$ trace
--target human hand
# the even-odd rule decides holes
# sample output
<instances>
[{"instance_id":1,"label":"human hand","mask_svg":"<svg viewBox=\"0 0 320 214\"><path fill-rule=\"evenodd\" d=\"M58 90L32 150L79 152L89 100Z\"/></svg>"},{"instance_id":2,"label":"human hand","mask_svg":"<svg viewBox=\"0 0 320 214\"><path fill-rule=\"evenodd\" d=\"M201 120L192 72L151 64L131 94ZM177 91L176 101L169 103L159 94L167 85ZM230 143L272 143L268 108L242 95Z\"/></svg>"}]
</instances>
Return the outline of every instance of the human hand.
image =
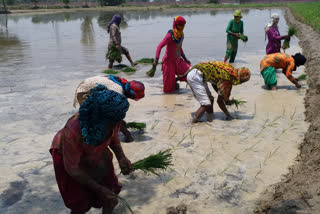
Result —
<instances>
[{"instance_id":1,"label":"human hand","mask_svg":"<svg viewBox=\"0 0 320 214\"><path fill-rule=\"evenodd\" d=\"M301 88L301 84L298 82L296 83L295 84L297 88Z\"/></svg>"},{"instance_id":2,"label":"human hand","mask_svg":"<svg viewBox=\"0 0 320 214\"><path fill-rule=\"evenodd\" d=\"M155 58L153 62L153 68L156 68L157 64L158 64L159 58Z\"/></svg>"},{"instance_id":3,"label":"human hand","mask_svg":"<svg viewBox=\"0 0 320 214\"><path fill-rule=\"evenodd\" d=\"M131 161L125 157L122 158L118 160L121 171L122 174L127 175L131 173L132 172L133 172Z\"/></svg>"},{"instance_id":4,"label":"human hand","mask_svg":"<svg viewBox=\"0 0 320 214\"><path fill-rule=\"evenodd\" d=\"M120 46L118 45L114 46L116 47L116 49L120 50Z\"/></svg>"},{"instance_id":5,"label":"human hand","mask_svg":"<svg viewBox=\"0 0 320 214\"><path fill-rule=\"evenodd\" d=\"M189 65L191 65L190 59L189 61L186 57L185 59L185 62Z\"/></svg>"},{"instance_id":6,"label":"human hand","mask_svg":"<svg viewBox=\"0 0 320 214\"><path fill-rule=\"evenodd\" d=\"M232 102L229 100L228 100L224 102L226 103L224 104L228 105L232 105Z\"/></svg>"},{"instance_id":7,"label":"human hand","mask_svg":"<svg viewBox=\"0 0 320 214\"><path fill-rule=\"evenodd\" d=\"M107 188L105 187L103 187L100 189L99 198L102 202L103 203L103 207L111 209L117 205L118 204L118 200L116 194Z\"/></svg>"},{"instance_id":8,"label":"human hand","mask_svg":"<svg viewBox=\"0 0 320 214\"><path fill-rule=\"evenodd\" d=\"M233 36L238 39L241 38L238 36L240 35L236 33L232 33Z\"/></svg>"}]
</instances>

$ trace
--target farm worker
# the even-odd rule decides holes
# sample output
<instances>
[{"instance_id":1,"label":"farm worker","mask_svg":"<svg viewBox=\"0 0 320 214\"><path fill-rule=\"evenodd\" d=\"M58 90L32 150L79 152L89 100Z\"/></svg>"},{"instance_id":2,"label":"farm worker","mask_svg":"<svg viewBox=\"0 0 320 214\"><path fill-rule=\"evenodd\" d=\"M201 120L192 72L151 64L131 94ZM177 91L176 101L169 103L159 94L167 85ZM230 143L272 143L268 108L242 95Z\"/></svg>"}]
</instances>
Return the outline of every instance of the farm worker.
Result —
<instances>
[{"instance_id":1,"label":"farm worker","mask_svg":"<svg viewBox=\"0 0 320 214\"><path fill-rule=\"evenodd\" d=\"M87 212L91 207L102 208L102 214L111 213L117 202L117 195L120 191L121 187L115 174L114 167L112 161L113 157L111 149L117 158L122 174L129 174L132 172L131 163L125 155L120 143L118 134L120 126L120 122L125 118L129 105L126 97L114 91L109 90L104 86L100 85L91 90L91 94L80 107L79 112L73 115L67 122L64 127L54 137L50 150L52 156L56 179L58 187L65 205L70 209L72 214L82 214Z\"/></svg>"},{"instance_id":2,"label":"farm worker","mask_svg":"<svg viewBox=\"0 0 320 214\"><path fill-rule=\"evenodd\" d=\"M187 75L187 81L190 86L194 96L201 105L194 115L192 122L197 123L206 111L209 115L213 113L213 109L214 97L212 96L207 84L209 82L210 82L215 91L218 93L218 98L217 102L220 108L225 114L227 120L232 120L233 118L228 111L225 105L231 105L232 103L229 99L233 85L237 85L246 82L250 79L250 72L248 68L243 67L238 69L233 67L229 63L210 61L208 62L202 62L193 66L190 70Z\"/></svg>"},{"instance_id":3,"label":"farm worker","mask_svg":"<svg viewBox=\"0 0 320 214\"><path fill-rule=\"evenodd\" d=\"M297 66L298 67L305 64L306 60L306 59L302 54L298 53L294 54L296 55L291 56L285 53L276 53L274 54L270 54L265 56L261 61L260 66L260 70L262 75L264 79L265 85L266 85L268 89L276 90L277 83L276 70L277 69L281 68L283 73L292 82L297 88L301 88L301 86L298 79L294 78L292 75L292 71L295 71Z\"/></svg>"},{"instance_id":4,"label":"farm worker","mask_svg":"<svg viewBox=\"0 0 320 214\"><path fill-rule=\"evenodd\" d=\"M271 16L271 20L270 21L265 27L265 32L268 38L268 43L266 47L266 54L271 54L280 52L281 44L281 40L288 38L290 37L288 35L282 36L280 36L280 33L278 29L279 16L277 13L273 13Z\"/></svg>"},{"instance_id":5,"label":"farm worker","mask_svg":"<svg viewBox=\"0 0 320 214\"><path fill-rule=\"evenodd\" d=\"M244 28L243 27L243 23L241 20L242 16L241 14L241 10L236 10L234 13L234 18L230 20L226 29L227 35L227 49L224 61L225 62L230 58L229 62L232 63L235 61L236 53L237 55L238 45L238 41L240 37L238 36L243 35Z\"/></svg>"},{"instance_id":6,"label":"farm worker","mask_svg":"<svg viewBox=\"0 0 320 214\"><path fill-rule=\"evenodd\" d=\"M178 16L174 18L173 24L173 28L169 30L165 37L160 43L157 48L154 62L153 63L153 69L155 69L158 63L161 50L164 46L167 46L165 54L162 60L163 84L163 92L166 93L174 92L176 88L179 89L179 84L175 82L178 80L183 81L187 80L184 78L178 78L176 79L175 75L183 75L187 71L190 66L191 62L187 59L183 50L182 47L184 36L183 30L186 23L185 18Z\"/></svg>"},{"instance_id":7,"label":"farm worker","mask_svg":"<svg viewBox=\"0 0 320 214\"><path fill-rule=\"evenodd\" d=\"M128 49L121 45L121 34L120 30L121 16L117 14L115 15L114 15L112 19L109 23L107 27L107 31L110 35L110 38L108 46L108 52L112 46L115 46L120 52L120 53L125 55L133 67L138 64L134 62L133 62L129 53ZM111 69L112 69L114 61L113 59L109 59L109 63L108 68Z\"/></svg>"},{"instance_id":8,"label":"farm worker","mask_svg":"<svg viewBox=\"0 0 320 214\"><path fill-rule=\"evenodd\" d=\"M95 88L98 84L103 85L109 90L111 90L123 95L128 98L133 99L137 101L144 97L144 93L145 89L144 84L138 81L132 80L130 82L123 78L110 75L108 76L96 76L90 77L84 80L77 86L75 94L73 106L75 107L79 102L80 106L88 97L91 93L91 89ZM120 131L124 134L126 142L131 142L134 140L131 134L128 130L125 121L123 120L120 127Z\"/></svg>"}]
</instances>

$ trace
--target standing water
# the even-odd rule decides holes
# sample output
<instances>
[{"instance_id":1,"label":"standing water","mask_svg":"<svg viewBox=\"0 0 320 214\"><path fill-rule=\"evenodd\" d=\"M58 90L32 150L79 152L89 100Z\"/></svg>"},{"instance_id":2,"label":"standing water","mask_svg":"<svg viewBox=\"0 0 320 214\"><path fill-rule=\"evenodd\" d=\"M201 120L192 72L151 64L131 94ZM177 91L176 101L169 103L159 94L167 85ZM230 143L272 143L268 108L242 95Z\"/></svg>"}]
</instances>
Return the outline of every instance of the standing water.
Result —
<instances>
[{"instance_id":1,"label":"standing water","mask_svg":"<svg viewBox=\"0 0 320 214\"><path fill-rule=\"evenodd\" d=\"M185 83L181 83L179 93L167 95L162 94L162 77L159 65L154 78L146 78L145 73L151 66L138 65L136 74L119 74L129 80L135 79L144 82L146 87L146 97L137 102L131 101L126 120L144 122L148 123L145 132L133 132L135 142L128 144L122 144L129 159L133 162L149 155L168 148L173 149L174 165L171 170L164 172L158 177L137 172L128 177L119 175L124 188L120 195L126 199L136 213L165 213L166 207L175 206L181 203L187 204L188 213L250 213L260 193L269 185L277 182L293 162L307 127L304 121L304 107L303 102L306 86L297 91L281 72L277 74L278 78L279 91L266 91L259 70L260 61L265 54L266 41L263 28L274 11L280 14L279 28L282 35L286 34L288 27L285 22L283 10L252 10L242 11L245 33L250 38L246 45L240 41L235 67L247 67L252 71L251 81L234 87L231 96L248 102L237 110L231 106L229 110L236 119L232 121L224 121L224 115L215 104L215 120L191 125L190 113L194 111L200 106ZM0 16L0 119L2 123L0 133L0 213L68 213L59 194L54 175L51 156L48 151L54 135L77 110L72 107L74 91L80 81L90 76L101 75L108 65L105 58L109 36L106 32L107 25L114 13L102 11L78 12ZM222 61L226 50L226 26L233 15L233 11L133 11L120 13L124 19L121 26L123 45L128 48L133 59L154 57L157 45L172 26L173 18L179 14L187 20L185 28L184 52L193 65L201 61L215 60ZM293 39L287 52L292 55L300 50L297 39ZM115 213L123 213L122 208L117 208ZM296 73L301 74L304 68L298 68ZM89 213L99 213L100 211L93 209ZM126 58L123 63L130 65Z\"/></svg>"}]
</instances>

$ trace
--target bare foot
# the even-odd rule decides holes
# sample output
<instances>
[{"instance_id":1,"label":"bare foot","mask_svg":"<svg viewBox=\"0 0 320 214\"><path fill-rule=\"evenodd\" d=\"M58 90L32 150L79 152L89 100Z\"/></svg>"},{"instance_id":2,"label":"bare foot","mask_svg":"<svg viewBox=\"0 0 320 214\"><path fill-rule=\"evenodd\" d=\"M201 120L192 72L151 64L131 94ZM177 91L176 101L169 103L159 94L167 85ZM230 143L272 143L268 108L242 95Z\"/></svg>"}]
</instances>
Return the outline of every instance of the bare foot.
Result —
<instances>
[{"instance_id":1,"label":"bare foot","mask_svg":"<svg viewBox=\"0 0 320 214\"><path fill-rule=\"evenodd\" d=\"M274 86L270 89L274 91L275 90L277 90L276 86Z\"/></svg>"},{"instance_id":2,"label":"bare foot","mask_svg":"<svg viewBox=\"0 0 320 214\"><path fill-rule=\"evenodd\" d=\"M131 64L133 68L134 67L139 64L136 62L135 62Z\"/></svg>"}]
</instances>

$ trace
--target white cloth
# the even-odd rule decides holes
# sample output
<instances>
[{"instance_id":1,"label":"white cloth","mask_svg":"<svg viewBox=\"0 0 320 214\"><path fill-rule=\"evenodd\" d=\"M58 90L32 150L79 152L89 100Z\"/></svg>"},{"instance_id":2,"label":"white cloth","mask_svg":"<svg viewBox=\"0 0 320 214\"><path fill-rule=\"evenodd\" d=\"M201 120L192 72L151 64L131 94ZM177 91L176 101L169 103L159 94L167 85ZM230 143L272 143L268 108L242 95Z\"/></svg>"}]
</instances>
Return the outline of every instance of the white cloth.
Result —
<instances>
[{"instance_id":1,"label":"white cloth","mask_svg":"<svg viewBox=\"0 0 320 214\"><path fill-rule=\"evenodd\" d=\"M271 18L269 22L265 27L264 30L265 28L265 32L266 34L269 30L271 26L273 26L277 28L278 28L278 24L277 26L278 23L276 23L276 19L279 19L279 15L277 13L273 13L271 16Z\"/></svg>"},{"instance_id":2,"label":"white cloth","mask_svg":"<svg viewBox=\"0 0 320 214\"><path fill-rule=\"evenodd\" d=\"M94 77L90 77L84 80L77 86L74 99L73 106L76 107L78 103L79 104L81 105L87 98L90 94L90 90L94 88L99 84L106 86L107 89L110 90L114 91L123 95L123 88L118 84L111 80L106 76L92 76Z\"/></svg>"},{"instance_id":3,"label":"white cloth","mask_svg":"<svg viewBox=\"0 0 320 214\"><path fill-rule=\"evenodd\" d=\"M187 77L187 81L188 83L189 84L194 96L200 104L201 105L211 105L211 100L213 100L213 97L208 87L208 85L207 83L203 81L203 75L201 71L197 69L193 69L188 73Z\"/></svg>"}]
</instances>

